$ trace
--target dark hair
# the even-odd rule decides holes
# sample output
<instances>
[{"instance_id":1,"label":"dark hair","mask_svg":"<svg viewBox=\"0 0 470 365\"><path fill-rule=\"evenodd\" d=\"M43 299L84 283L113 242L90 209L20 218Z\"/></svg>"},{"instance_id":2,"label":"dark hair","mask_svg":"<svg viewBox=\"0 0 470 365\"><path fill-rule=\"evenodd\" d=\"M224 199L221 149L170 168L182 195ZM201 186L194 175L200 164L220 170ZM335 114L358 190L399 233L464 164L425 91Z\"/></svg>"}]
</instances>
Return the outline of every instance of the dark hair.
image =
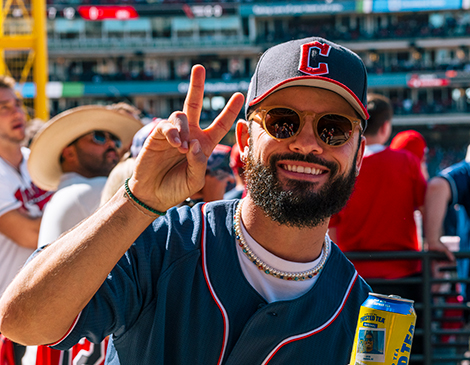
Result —
<instances>
[{"instance_id":1,"label":"dark hair","mask_svg":"<svg viewBox=\"0 0 470 365\"><path fill-rule=\"evenodd\" d=\"M367 136L373 136L377 134L380 129L387 121L391 121L393 114L393 109L391 104L390 99L382 95L376 94L368 94L367 99L367 107L370 117L368 120L367 128L364 134Z\"/></svg>"}]
</instances>

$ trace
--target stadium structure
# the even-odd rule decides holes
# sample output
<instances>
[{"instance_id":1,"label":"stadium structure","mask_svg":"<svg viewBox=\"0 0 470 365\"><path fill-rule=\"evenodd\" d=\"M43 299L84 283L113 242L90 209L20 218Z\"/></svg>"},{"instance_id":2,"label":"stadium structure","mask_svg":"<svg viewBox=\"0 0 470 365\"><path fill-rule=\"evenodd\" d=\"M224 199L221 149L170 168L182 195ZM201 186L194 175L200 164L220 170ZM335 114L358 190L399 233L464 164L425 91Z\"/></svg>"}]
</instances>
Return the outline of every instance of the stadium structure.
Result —
<instances>
[{"instance_id":1,"label":"stadium structure","mask_svg":"<svg viewBox=\"0 0 470 365\"><path fill-rule=\"evenodd\" d=\"M202 119L207 123L218 113L233 92L238 91L246 92L250 78L260 54L271 45L294 38L317 35L339 43L358 53L367 65L370 91L381 93L391 98L395 106L394 133L407 129L415 129L424 134L430 147L430 172L432 176L438 169L464 157L470 138L469 118L470 102L470 0L333 0L282 2L278 1L246 0L215 2L200 0L191 2L174 0L130 0L119 2L112 0L47 0L47 29L49 77L47 93L51 115L77 105L126 101L136 106L149 117L166 117L174 110L180 109L188 86L188 75L193 64L202 63L207 69L206 94ZM33 82L26 82L20 87L25 98L34 98L35 90ZM9 17L22 13L13 0Z\"/></svg>"}]
</instances>

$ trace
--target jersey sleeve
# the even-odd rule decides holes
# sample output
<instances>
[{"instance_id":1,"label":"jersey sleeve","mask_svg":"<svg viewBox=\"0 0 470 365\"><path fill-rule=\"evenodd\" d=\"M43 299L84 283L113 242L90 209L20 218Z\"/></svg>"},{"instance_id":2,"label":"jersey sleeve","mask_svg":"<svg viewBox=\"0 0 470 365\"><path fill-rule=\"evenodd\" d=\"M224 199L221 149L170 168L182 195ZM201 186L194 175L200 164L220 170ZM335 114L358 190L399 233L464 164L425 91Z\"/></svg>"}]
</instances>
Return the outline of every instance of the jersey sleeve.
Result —
<instances>
[{"instance_id":1,"label":"jersey sleeve","mask_svg":"<svg viewBox=\"0 0 470 365\"><path fill-rule=\"evenodd\" d=\"M438 176L439 176L447 180L450 186L451 190L451 200L450 205L459 204L466 205L470 198L470 189L468 188L470 185L470 165L465 162L461 162L442 171Z\"/></svg>"},{"instance_id":2,"label":"jersey sleeve","mask_svg":"<svg viewBox=\"0 0 470 365\"><path fill-rule=\"evenodd\" d=\"M161 275L171 269L173 262L177 260L189 250L194 250L196 246L195 239L200 235L194 233L194 225L190 216L189 208L185 208L186 214L181 215L177 209L170 210L165 217L158 218L147 228L119 261L107 277L105 281L92 299L85 307L71 330L60 342L51 346L56 349L65 350L76 344L81 338L86 337L90 342L99 343L109 335L120 336L127 332L136 322L141 314L145 312L158 297L158 282Z\"/></svg>"},{"instance_id":3,"label":"jersey sleeve","mask_svg":"<svg viewBox=\"0 0 470 365\"><path fill-rule=\"evenodd\" d=\"M27 170L26 163L29 157L30 150L22 146L21 151L23 156L23 160L20 166L21 175L15 171L2 159L0 162L0 185L3 187L0 190L0 217L10 211L20 208L24 202L28 201L29 197L24 196L25 190L30 187L31 181L29 174Z\"/></svg>"}]
</instances>

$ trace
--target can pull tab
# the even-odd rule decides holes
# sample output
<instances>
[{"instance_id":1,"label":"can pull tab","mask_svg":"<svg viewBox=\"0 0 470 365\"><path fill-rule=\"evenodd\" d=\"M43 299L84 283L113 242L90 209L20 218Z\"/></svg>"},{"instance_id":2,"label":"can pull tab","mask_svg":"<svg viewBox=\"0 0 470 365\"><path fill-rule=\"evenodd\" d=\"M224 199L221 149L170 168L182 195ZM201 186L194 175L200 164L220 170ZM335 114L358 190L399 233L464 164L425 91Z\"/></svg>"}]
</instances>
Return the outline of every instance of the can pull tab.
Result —
<instances>
[{"instance_id":1,"label":"can pull tab","mask_svg":"<svg viewBox=\"0 0 470 365\"><path fill-rule=\"evenodd\" d=\"M397 295L388 295L388 298L395 299L402 299L402 297Z\"/></svg>"}]
</instances>

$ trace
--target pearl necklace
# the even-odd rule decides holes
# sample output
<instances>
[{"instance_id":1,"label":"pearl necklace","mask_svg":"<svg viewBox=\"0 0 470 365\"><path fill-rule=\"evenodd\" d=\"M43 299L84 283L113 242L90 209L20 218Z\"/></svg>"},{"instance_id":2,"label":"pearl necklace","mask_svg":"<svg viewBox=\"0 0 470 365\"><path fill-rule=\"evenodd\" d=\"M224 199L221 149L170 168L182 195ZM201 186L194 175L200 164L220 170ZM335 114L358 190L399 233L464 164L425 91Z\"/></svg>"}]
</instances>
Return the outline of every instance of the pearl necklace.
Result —
<instances>
[{"instance_id":1,"label":"pearl necklace","mask_svg":"<svg viewBox=\"0 0 470 365\"><path fill-rule=\"evenodd\" d=\"M329 243L324 242L322 249L322 254L321 261L312 269L305 271L296 273L279 271L271 267L259 259L253 251L248 246L243 236L241 228L241 211L243 200L241 200L238 204L234 218L234 228L238 244L249 260L267 275L271 275L277 278L285 280L301 281L311 279L317 275L323 267L329 255Z\"/></svg>"}]
</instances>

